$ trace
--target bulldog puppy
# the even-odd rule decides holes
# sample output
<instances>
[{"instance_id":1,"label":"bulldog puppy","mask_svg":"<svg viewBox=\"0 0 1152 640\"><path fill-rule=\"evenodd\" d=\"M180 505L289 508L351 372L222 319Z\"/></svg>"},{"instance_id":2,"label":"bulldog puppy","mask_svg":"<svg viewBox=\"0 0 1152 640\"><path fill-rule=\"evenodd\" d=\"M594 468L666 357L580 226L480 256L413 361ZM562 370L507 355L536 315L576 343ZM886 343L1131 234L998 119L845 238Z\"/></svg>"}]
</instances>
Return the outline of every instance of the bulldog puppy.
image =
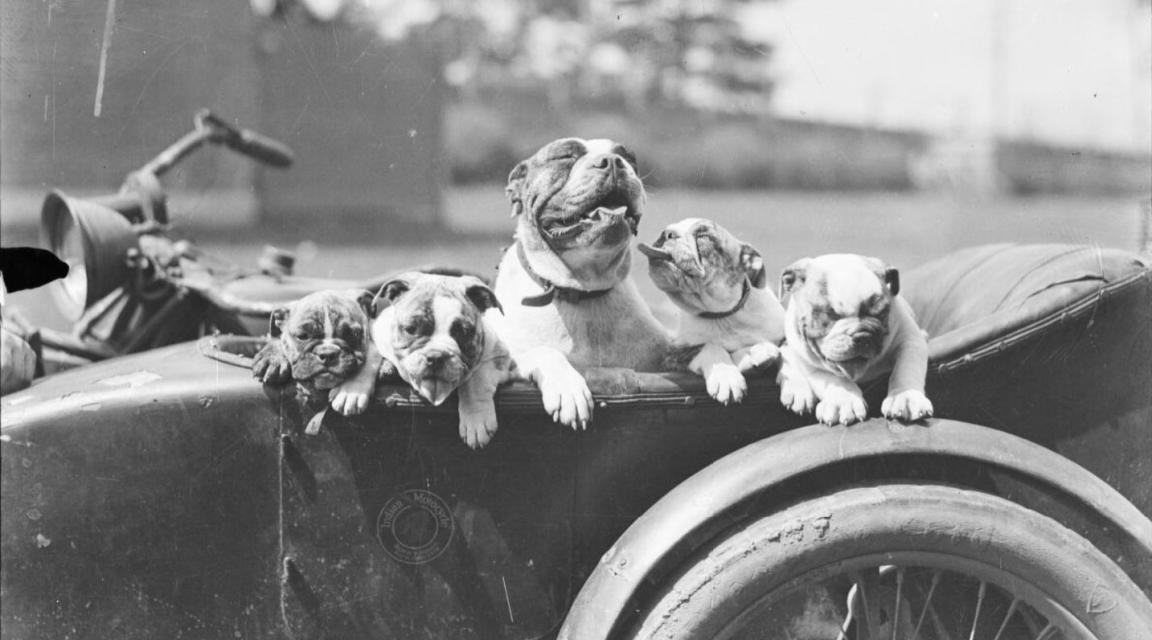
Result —
<instances>
[{"instance_id":1,"label":"bulldog puppy","mask_svg":"<svg viewBox=\"0 0 1152 640\"><path fill-rule=\"evenodd\" d=\"M576 367L624 367L644 371L660 371L670 338L641 298L630 276L631 243L641 216L645 195L634 155L618 143L605 139L563 138L550 143L512 169L506 190L517 222L514 245L501 260L494 290L506 309L498 328L523 374L539 385L545 407L559 423L583 428L592 417L592 397Z\"/></svg>"},{"instance_id":2,"label":"bulldog puppy","mask_svg":"<svg viewBox=\"0 0 1152 640\"><path fill-rule=\"evenodd\" d=\"M877 259L849 254L835 254L799 260L784 271L781 277L781 297L789 295L785 318L786 339L778 379L783 404L800 415L814 409L817 419L824 424L849 424L866 419L867 409L859 384L890 373L887 396L880 409L886 418L912 421L932 416L934 408L924 393L928 356L926 336L914 319L912 309L899 294L899 273Z\"/></svg>"},{"instance_id":3,"label":"bulldog puppy","mask_svg":"<svg viewBox=\"0 0 1152 640\"><path fill-rule=\"evenodd\" d=\"M368 344L368 328L373 306L373 294L368 291L317 291L273 312L270 319L270 340L253 359L253 376L267 384L280 385L294 380L309 403L331 400L334 408L344 414L357 413L367 406L367 397L354 397L343 391L341 384L365 368L375 371L374 361L380 358ZM371 366L363 367L367 359Z\"/></svg>"},{"instance_id":4,"label":"bulldog puppy","mask_svg":"<svg viewBox=\"0 0 1152 640\"><path fill-rule=\"evenodd\" d=\"M687 365L688 370L704 377L708 391L714 398L725 405L742 400L747 389L744 373L776 360L779 355L778 344L784 340L784 309L774 293L765 289L766 275L761 254L750 245L742 242L710 219L689 218L666 227L651 246L640 242L637 247L649 260L649 276L682 312L673 339L676 344L705 345Z\"/></svg>"},{"instance_id":5,"label":"bulldog puppy","mask_svg":"<svg viewBox=\"0 0 1152 640\"><path fill-rule=\"evenodd\" d=\"M407 382L428 402L438 406L454 391L458 391L459 432L462 440L472 448L481 448L490 441L497 429L494 395L499 385L513 378L514 366L508 350L491 324L490 310L503 311L493 291L479 279L471 276L456 277L412 272L386 283L379 294L386 306L372 323L371 332L373 343L386 361L394 364L401 378ZM374 386L374 376L368 375L369 386Z\"/></svg>"}]
</instances>

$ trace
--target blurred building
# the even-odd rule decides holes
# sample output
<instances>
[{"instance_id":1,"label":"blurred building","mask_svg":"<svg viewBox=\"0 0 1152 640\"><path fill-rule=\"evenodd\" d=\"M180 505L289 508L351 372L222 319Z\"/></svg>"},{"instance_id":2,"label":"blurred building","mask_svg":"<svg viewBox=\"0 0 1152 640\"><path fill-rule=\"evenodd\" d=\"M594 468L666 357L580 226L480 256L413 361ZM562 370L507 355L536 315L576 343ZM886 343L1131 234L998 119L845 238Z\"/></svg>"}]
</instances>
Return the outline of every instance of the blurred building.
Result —
<instances>
[{"instance_id":1,"label":"blurred building","mask_svg":"<svg viewBox=\"0 0 1152 640\"><path fill-rule=\"evenodd\" d=\"M0 78L0 212L5 224L35 221L45 189L57 187L76 193L115 191L123 177L191 128L194 111L207 106L233 122L283 140L296 150L297 164L287 171L263 170L248 160L222 150L202 150L164 180L172 188L177 223L205 226L250 223L260 215L298 220L302 238L344 214L367 214L426 221L439 215L442 92L439 66L412 46L384 45L374 34L346 25L256 17L246 2L201 3L161 0L140 3L109 0L5 0L0 11L2 74Z\"/></svg>"}]
</instances>

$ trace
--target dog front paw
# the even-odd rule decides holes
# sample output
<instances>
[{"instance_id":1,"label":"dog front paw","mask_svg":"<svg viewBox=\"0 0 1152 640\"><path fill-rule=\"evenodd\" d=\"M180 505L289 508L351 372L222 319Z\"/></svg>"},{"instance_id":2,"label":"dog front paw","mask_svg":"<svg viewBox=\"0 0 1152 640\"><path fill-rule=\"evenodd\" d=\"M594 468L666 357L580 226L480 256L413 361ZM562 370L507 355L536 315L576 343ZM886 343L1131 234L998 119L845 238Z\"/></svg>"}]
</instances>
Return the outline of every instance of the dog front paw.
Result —
<instances>
[{"instance_id":1,"label":"dog front paw","mask_svg":"<svg viewBox=\"0 0 1152 640\"><path fill-rule=\"evenodd\" d=\"M731 364L720 363L711 366L705 378L707 391L714 399L726 406L734 402L742 402L747 389L747 383L739 368Z\"/></svg>"},{"instance_id":2,"label":"dog front paw","mask_svg":"<svg viewBox=\"0 0 1152 640\"><path fill-rule=\"evenodd\" d=\"M252 369L253 377L264 384L276 386L283 386L292 380L291 364L281 345L278 341L270 341L263 346L253 358Z\"/></svg>"},{"instance_id":3,"label":"dog front paw","mask_svg":"<svg viewBox=\"0 0 1152 640\"><path fill-rule=\"evenodd\" d=\"M592 417L593 405L593 397L582 375L570 366L564 369L559 369L541 377L539 385L544 407L554 421L575 429L585 429Z\"/></svg>"},{"instance_id":4,"label":"dog front paw","mask_svg":"<svg viewBox=\"0 0 1152 640\"><path fill-rule=\"evenodd\" d=\"M866 404L862 396L843 389L832 387L827 390L824 396L816 406L815 411L816 418L822 423L830 426L838 424L849 425L864 420L867 416L867 409Z\"/></svg>"},{"instance_id":5,"label":"dog front paw","mask_svg":"<svg viewBox=\"0 0 1152 640\"><path fill-rule=\"evenodd\" d=\"M495 434L498 428L496 412L494 406L489 410L459 414L459 433L463 442L473 449L479 449L487 445Z\"/></svg>"},{"instance_id":6,"label":"dog front paw","mask_svg":"<svg viewBox=\"0 0 1152 640\"><path fill-rule=\"evenodd\" d=\"M765 368L777 362L780 358L781 353L778 346L770 342L763 342L750 347L737 365L741 372L746 372Z\"/></svg>"},{"instance_id":7,"label":"dog front paw","mask_svg":"<svg viewBox=\"0 0 1152 640\"><path fill-rule=\"evenodd\" d=\"M886 418L909 422L932 417L934 409L931 402L921 390L910 389L885 397L881 407L881 412Z\"/></svg>"},{"instance_id":8,"label":"dog front paw","mask_svg":"<svg viewBox=\"0 0 1152 640\"><path fill-rule=\"evenodd\" d=\"M335 388L331 389L329 394L331 407L344 416L349 416L362 414L367 408L370 398L370 394L360 390L346 388L342 385Z\"/></svg>"},{"instance_id":9,"label":"dog front paw","mask_svg":"<svg viewBox=\"0 0 1152 640\"><path fill-rule=\"evenodd\" d=\"M816 405L816 398L815 393L808 381L798 378L788 378L780 381L780 400L782 405L797 414L804 415L812 412Z\"/></svg>"},{"instance_id":10,"label":"dog front paw","mask_svg":"<svg viewBox=\"0 0 1152 640\"><path fill-rule=\"evenodd\" d=\"M375 391L375 376L370 374L366 375L358 375L352 378L345 380L329 391L329 401L333 409L345 416L359 415L365 412Z\"/></svg>"}]
</instances>

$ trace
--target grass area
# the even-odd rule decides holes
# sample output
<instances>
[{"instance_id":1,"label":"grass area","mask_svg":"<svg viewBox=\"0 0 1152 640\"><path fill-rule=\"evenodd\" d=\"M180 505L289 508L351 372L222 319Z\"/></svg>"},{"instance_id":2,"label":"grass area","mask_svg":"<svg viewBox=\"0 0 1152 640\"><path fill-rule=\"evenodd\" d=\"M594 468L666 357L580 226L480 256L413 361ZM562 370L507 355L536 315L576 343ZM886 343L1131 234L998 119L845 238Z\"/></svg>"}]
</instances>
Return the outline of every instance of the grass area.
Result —
<instances>
[{"instance_id":1,"label":"grass area","mask_svg":"<svg viewBox=\"0 0 1152 640\"><path fill-rule=\"evenodd\" d=\"M903 270L958 248L993 242L1085 243L1136 250L1140 245L1141 214L1136 201L1121 198L1041 197L1022 199L966 200L937 194L828 192L712 191L660 189L649 192L647 211L640 227L640 238L652 241L664 225L689 216L712 218L761 250L770 274L775 274L796 258L828 252L855 252L878 256ZM355 277L417 265L442 264L492 273L502 250L510 242L513 225L499 184L450 189L445 195L446 230L377 221L320 219L285 223L269 220L262 229L234 230L221 234L198 229L178 230L177 235L198 240L202 249L245 266L253 266L263 244L271 242L290 249L303 240L297 272L309 276ZM59 329L65 328L42 291L13 294L12 303L24 309L32 321ZM670 311L662 295L648 282L642 257L637 254L636 277L644 294L662 316ZM4 245L37 244L34 230L5 228Z\"/></svg>"}]
</instances>

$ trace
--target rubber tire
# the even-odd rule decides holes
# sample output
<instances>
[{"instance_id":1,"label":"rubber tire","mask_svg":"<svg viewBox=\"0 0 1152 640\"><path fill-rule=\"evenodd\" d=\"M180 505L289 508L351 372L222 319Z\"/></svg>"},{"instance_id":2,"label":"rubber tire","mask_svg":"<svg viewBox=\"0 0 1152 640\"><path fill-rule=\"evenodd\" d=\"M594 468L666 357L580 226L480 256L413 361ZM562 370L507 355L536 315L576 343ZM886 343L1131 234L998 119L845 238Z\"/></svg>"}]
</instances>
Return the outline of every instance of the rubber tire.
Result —
<instances>
[{"instance_id":1,"label":"rubber tire","mask_svg":"<svg viewBox=\"0 0 1152 640\"><path fill-rule=\"evenodd\" d=\"M902 551L935 553L956 558L961 562L977 561L994 574L1005 573L1009 582L1019 581L1062 606L1096 637L1111 640L1129 640L1147 635L1152 628L1152 604L1120 568L1080 536L1047 517L999 497L970 490L935 485L887 484L870 487L846 489L797 504L736 529L694 556L695 560L662 588L634 628L636 639L674 639L714 638L745 611L776 589L808 572L863 556Z\"/></svg>"}]
</instances>

